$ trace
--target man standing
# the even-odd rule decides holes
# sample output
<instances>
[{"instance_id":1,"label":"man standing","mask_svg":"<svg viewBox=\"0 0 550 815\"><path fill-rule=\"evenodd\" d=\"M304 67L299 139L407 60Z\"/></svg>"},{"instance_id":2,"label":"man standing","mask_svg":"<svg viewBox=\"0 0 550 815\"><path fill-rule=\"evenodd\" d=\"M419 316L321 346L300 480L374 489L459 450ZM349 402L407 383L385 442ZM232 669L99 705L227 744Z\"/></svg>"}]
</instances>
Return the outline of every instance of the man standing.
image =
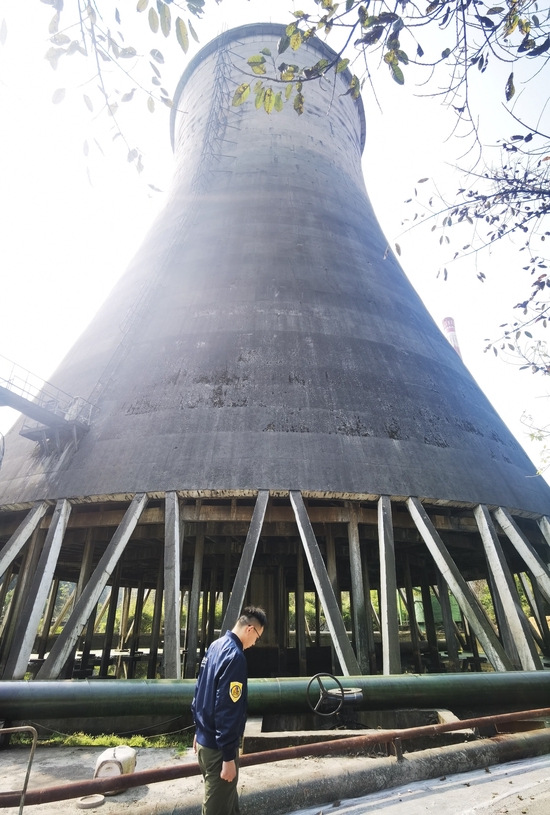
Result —
<instances>
[{"instance_id":1,"label":"man standing","mask_svg":"<svg viewBox=\"0 0 550 815\"><path fill-rule=\"evenodd\" d=\"M245 727L247 711L247 667L244 650L256 644L263 632L266 622L265 612L260 608L250 606L245 608L233 629L212 643L202 660L191 710L196 726L194 744L205 785L202 815L239 815L239 808L237 788L239 743Z\"/></svg>"}]
</instances>

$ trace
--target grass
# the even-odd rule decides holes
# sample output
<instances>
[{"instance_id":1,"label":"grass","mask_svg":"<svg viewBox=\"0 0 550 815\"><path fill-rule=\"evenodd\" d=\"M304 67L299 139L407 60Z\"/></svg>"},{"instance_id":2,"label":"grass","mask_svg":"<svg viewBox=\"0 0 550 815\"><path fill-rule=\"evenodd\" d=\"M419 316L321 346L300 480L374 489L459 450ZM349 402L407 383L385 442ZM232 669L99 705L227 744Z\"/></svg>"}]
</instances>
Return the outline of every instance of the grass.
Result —
<instances>
[{"instance_id":1,"label":"grass","mask_svg":"<svg viewBox=\"0 0 550 815\"><path fill-rule=\"evenodd\" d=\"M109 734L103 734L95 736L83 733L64 734L58 733L45 737L39 737L38 742L39 747L113 747L125 745L137 748L173 748L178 753L182 753L192 746L193 738L192 730L170 734L164 734L156 736L148 736L137 735L125 737ZM10 746L17 747L29 747L32 742L32 737L27 733L11 735Z\"/></svg>"}]
</instances>

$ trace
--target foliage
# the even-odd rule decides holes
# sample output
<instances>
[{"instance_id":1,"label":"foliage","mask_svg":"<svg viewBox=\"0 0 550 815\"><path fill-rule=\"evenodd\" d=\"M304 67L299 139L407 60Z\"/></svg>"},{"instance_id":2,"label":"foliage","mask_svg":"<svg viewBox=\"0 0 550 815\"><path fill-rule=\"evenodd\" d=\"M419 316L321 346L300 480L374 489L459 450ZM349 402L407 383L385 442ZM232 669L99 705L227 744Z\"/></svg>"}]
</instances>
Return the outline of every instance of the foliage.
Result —
<instances>
[{"instance_id":1,"label":"foliage","mask_svg":"<svg viewBox=\"0 0 550 815\"><path fill-rule=\"evenodd\" d=\"M105 734L94 736L80 732L71 734L52 733L49 737L39 737L39 746L44 747L115 747L124 745L136 748L174 748L180 753L192 746L193 737L191 731L177 731L177 732L148 737L140 735L124 736L117 736L113 734ZM13 734L10 739L10 747L28 747L32 742L32 737L29 733Z\"/></svg>"}]
</instances>

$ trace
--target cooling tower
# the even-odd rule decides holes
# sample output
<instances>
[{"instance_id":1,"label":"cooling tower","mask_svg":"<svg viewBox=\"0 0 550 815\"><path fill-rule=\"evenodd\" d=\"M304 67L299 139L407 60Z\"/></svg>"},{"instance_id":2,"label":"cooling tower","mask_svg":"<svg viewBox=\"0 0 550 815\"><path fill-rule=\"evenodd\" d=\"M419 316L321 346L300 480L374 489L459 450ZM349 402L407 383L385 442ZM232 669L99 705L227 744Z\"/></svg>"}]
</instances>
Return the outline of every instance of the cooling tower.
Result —
<instances>
[{"instance_id":1,"label":"cooling tower","mask_svg":"<svg viewBox=\"0 0 550 815\"><path fill-rule=\"evenodd\" d=\"M550 597L548 562L550 491L428 313L387 244L367 196L360 162L366 136L363 103L348 93L351 74L330 69L322 80L306 83L304 114L298 116L291 101L268 115L250 100L236 108L230 104L238 85L257 82L246 59L267 48L277 65L284 59L306 66L336 56L321 40L311 39L295 53L276 56L283 25L260 24L235 28L206 45L186 68L175 94L171 127L177 167L166 204L125 274L52 377L52 385L75 398L72 411L30 427L23 418L8 435L0 479L3 603L9 585L17 586L9 607L6 602L2 659L5 678L23 676L27 669L40 678L87 674L136 676L140 648L150 676L179 676L185 637L185 676L193 676L199 655L221 626L231 622L246 599L267 606L270 622L265 642L253 656L256 675L296 674L333 666L347 674L406 669L398 635L398 612L410 621L410 660L416 670L441 670L438 623L447 641L450 669L458 668L463 653L477 668L485 658L496 670L540 668L550 651L544 604ZM74 583L73 607L59 636L51 629L59 581ZM493 599L496 628L487 621L469 584L484 579ZM114 610L119 593L136 618L131 636L116 628ZM520 606L513 576L518 574L540 626L534 634ZM318 625L308 641L303 611L306 594L316 603ZM156 598L151 632L140 633L140 619L147 592ZM104 633L93 626L109 588L111 613ZM426 635L419 638L415 610L421 603ZM118 641L120 659L114 668L111 654ZM350 600L349 622L342 609Z\"/></svg>"}]
</instances>

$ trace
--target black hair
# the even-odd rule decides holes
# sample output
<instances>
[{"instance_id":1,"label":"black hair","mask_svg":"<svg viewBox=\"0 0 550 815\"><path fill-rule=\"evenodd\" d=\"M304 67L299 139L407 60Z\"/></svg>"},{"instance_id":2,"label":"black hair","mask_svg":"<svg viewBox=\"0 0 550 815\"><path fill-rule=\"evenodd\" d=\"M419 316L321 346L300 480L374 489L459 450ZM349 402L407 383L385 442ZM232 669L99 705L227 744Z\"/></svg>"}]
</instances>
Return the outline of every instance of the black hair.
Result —
<instances>
[{"instance_id":1,"label":"black hair","mask_svg":"<svg viewBox=\"0 0 550 815\"><path fill-rule=\"evenodd\" d=\"M253 606L248 606L243 609L238 622L241 626L252 625L254 620L259 623L261 628L265 628L267 621L266 613L263 609Z\"/></svg>"}]
</instances>

